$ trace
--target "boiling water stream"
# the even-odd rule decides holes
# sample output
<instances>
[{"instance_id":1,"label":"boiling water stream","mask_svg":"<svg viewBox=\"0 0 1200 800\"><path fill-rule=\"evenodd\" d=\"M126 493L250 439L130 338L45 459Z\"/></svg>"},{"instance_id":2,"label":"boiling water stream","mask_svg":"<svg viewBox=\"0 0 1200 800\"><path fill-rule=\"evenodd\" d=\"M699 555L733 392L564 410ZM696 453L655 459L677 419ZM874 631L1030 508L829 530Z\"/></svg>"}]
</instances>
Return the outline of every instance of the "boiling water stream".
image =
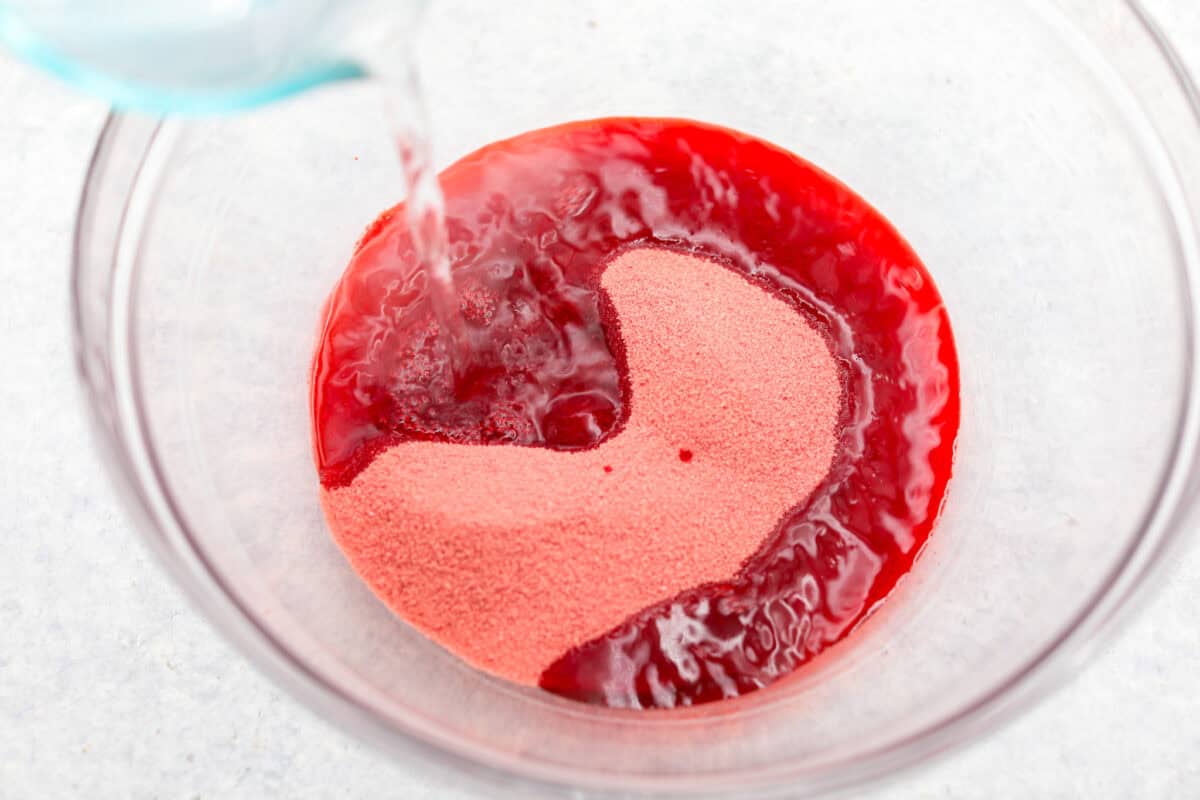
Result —
<instances>
[{"instance_id":1,"label":"boiling water stream","mask_svg":"<svg viewBox=\"0 0 1200 800\"><path fill-rule=\"evenodd\" d=\"M445 223L444 200L433 160L429 116L423 97L419 74L413 59L404 56L374 58L377 81L381 88L386 117L400 162L406 194L405 217L420 268L426 275L428 294L454 373L468 350L467 331L460 311L451 271L448 236Z\"/></svg>"}]
</instances>

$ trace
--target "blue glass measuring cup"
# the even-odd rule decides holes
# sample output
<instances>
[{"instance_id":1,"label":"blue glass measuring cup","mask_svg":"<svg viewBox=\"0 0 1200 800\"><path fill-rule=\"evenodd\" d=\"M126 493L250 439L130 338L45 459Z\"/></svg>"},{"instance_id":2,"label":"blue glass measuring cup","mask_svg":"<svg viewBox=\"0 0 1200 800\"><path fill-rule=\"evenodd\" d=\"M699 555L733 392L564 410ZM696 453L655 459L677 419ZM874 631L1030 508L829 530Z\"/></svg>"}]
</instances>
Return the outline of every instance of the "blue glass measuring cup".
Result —
<instances>
[{"instance_id":1,"label":"blue glass measuring cup","mask_svg":"<svg viewBox=\"0 0 1200 800\"><path fill-rule=\"evenodd\" d=\"M406 34L414 27L425 0L120 0L102 3L91 0L0 0L0 41L25 59L122 108L187 114L227 111L264 104L322 83L365 76L384 48L403 49Z\"/></svg>"}]
</instances>

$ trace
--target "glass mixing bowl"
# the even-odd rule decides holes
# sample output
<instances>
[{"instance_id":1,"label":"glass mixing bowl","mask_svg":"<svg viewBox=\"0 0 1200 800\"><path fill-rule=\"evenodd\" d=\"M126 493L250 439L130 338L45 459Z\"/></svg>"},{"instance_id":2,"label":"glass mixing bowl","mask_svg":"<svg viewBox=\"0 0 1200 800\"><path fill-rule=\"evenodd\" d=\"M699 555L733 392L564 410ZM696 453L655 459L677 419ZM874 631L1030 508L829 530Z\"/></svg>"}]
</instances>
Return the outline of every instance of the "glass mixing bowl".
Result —
<instances>
[{"instance_id":1,"label":"glass mixing bowl","mask_svg":"<svg viewBox=\"0 0 1200 800\"><path fill-rule=\"evenodd\" d=\"M400 174L373 86L343 82L243 116L191 122L114 114L99 139L80 208L74 266L74 310L80 372L110 470L162 560L218 627L299 698L395 755L527 797L536 793L799 796L860 784L976 737L1088 661L1098 638L1147 586L1194 513L1197 477L1196 298L1200 141L1195 90L1162 34L1136 5L1114 2L612 2L539 1L515 6L433 3L420 52L441 164L488 142L555 122L611 115L685 116L741 129L799 153L842 179L896 223L937 280L955 328L962 372L963 417L956 468L942 520L919 564L888 603L848 640L771 688L743 698L683 711L644 714L589 707L490 678L465 666L390 614L352 573L323 526L310 447L307 376L322 303L366 224L399 198Z\"/></svg>"}]
</instances>

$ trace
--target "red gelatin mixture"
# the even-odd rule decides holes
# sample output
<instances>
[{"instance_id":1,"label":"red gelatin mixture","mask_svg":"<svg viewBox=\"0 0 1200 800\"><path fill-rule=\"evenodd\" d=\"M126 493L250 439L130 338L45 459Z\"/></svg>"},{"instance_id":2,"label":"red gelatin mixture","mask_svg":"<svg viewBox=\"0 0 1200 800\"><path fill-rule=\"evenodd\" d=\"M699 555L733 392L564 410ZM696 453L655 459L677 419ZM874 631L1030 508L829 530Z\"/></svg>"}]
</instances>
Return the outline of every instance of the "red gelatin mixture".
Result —
<instances>
[{"instance_id":1,"label":"red gelatin mixture","mask_svg":"<svg viewBox=\"0 0 1200 800\"><path fill-rule=\"evenodd\" d=\"M896 586L929 536L946 492L959 416L957 363L947 315L934 284L917 257L883 217L837 180L796 156L750 136L693 121L609 118L558 126L486 146L441 174L455 283L470 342L453 354L441 333L401 213L387 212L367 230L329 302L313 369L312 404L317 465L326 492L350 486L381 452L401 443L420 441L585 451L619 437L634 405L620 325L600 278L615 254L636 247L669 248L710 258L772 294L823 334L842 375L842 408L835 456L823 482L773 526L734 576L661 598L609 631L558 655L537 681L544 689L576 700L622 707L667 708L733 697L765 687L845 636ZM705 453L680 446L671 457L682 469L701 467ZM621 464L605 461L598 480L621 480Z\"/></svg>"}]
</instances>

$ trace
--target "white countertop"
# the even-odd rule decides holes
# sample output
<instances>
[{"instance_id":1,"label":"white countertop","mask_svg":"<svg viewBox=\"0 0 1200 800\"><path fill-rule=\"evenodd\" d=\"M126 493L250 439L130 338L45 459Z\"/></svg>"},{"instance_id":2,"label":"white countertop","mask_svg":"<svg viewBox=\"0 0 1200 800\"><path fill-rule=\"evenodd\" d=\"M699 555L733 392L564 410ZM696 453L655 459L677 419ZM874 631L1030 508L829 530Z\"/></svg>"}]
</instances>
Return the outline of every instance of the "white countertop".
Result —
<instances>
[{"instance_id":1,"label":"white countertop","mask_svg":"<svg viewBox=\"0 0 1200 800\"><path fill-rule=\"evenodd\" d=\"M473 797L389 761L301 707L259 674L194 612L149 555L115 501L88 438L72 372L67 319L67 266L74 210L84 170L105 109L4 56L0 58L0 274L5 288L0 297L0 442L0 539L6 549L0 563L0 798L113 797L155 798L390 797L412 799ZM1200 549L1193 545L1131 626L1073 683L994 735L927 768L906 774L872 796L972 798L1013 797L1200 798L1200 671ZM1147 2L1195 68L1200 68L1200 6L1192 0Z\"/></svg>"}]
</instances>

